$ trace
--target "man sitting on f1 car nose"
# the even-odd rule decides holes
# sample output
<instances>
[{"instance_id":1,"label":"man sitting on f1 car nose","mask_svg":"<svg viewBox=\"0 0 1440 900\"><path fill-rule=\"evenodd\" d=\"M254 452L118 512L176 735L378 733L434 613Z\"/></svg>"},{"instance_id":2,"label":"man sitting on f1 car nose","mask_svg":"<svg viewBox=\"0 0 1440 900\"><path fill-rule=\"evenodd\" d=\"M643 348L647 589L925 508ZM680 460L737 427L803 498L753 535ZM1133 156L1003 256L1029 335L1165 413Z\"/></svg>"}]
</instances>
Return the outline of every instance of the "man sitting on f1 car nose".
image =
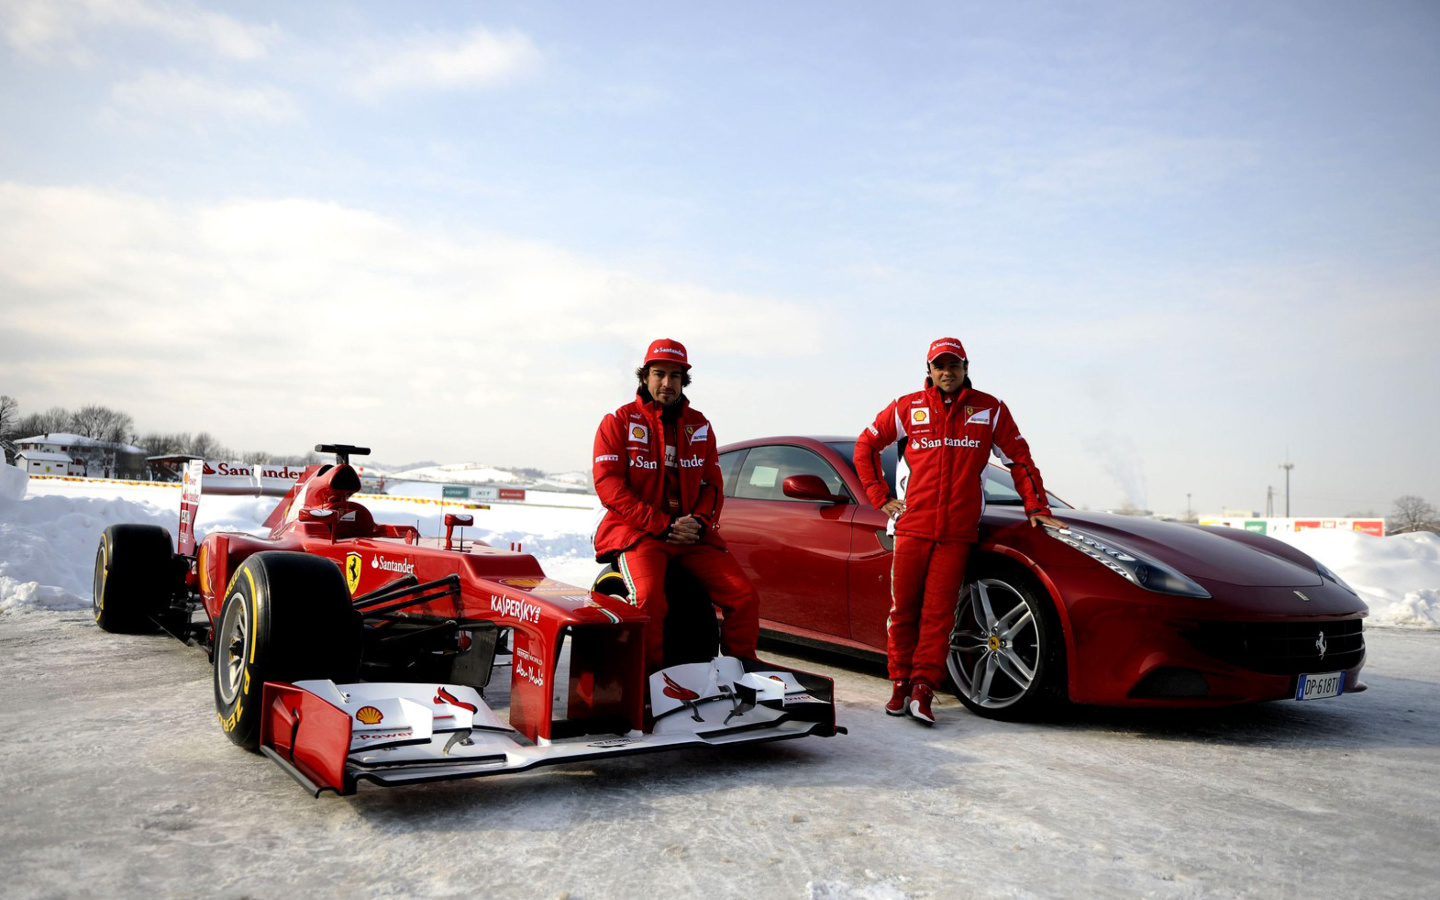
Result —
<instances>
[{"instance_id":1,"label":"man sitting on f1 car nose","mask_svg":"<svg viewBox=\"0 0 1440 900\"><path fill-rule=\"evenodd\" d=\"M666 568L673 563L686 569L704 588L722 615L721 646L725 655L755 658L758 635L758 596L719 535L718 522L723 501L723 488L714 435L706 418L691 406L682 389L691 382L686 348L676 340L654 340L636 373L639 383L635 399L603 418L595 436L593 475L596 491L606 510L595 534L596 560L614 563L626 581L630 597L650 618L645 641L646 673L663 667Z\"/></svg>"}]
</instances>

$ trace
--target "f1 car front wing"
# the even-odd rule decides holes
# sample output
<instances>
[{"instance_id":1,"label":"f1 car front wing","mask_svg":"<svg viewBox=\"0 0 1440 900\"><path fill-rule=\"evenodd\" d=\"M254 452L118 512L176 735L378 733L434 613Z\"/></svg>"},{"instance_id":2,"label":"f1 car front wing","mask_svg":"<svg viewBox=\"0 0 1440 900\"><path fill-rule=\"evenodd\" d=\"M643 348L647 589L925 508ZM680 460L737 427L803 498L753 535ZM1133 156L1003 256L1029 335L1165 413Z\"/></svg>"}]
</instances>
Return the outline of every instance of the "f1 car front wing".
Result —
<instances>
[{"instance_id":1,"label":"f1 car front wing","mask_svg":"<svg viewBox=\"0 0 1440 900\"><path fill-rule=\"evenodd\" d=\"M709 662L670 667L650 676L651 718L649 729L532 743L500 719L471 686L427 683L367 683L338 685L328 680L265 684L260 749L317 798L324 791L353 795L360 780L385 786L513 773L537 767L615 756L705 746L761 742L844 733L834 722L833 683L830 679L758 661L721 656Z\"/></svg>"}]
</instances>

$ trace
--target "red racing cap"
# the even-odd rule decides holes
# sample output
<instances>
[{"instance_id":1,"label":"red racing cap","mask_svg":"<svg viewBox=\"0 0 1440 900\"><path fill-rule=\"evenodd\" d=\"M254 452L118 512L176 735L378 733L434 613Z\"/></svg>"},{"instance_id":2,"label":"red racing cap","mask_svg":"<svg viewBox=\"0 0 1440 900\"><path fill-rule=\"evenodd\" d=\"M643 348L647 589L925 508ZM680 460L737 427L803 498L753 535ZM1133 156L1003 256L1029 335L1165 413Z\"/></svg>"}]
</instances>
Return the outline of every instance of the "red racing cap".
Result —
<instances>
[{"instance_id":1,"label":"red racing cap","mask_svg":"<svg viewBox=\"0 0 1440 900\"><path fill-rule=\"evenodd\" d=\"M943 337L931 343L927 356L927 364L932 362L941 355L949 354L957 356L962 361L969 361L962 344L957 338Z\"/></svg>"},{"instance_id":2,"label":"red racing cap","mask_svg":"<svg viewBox=\"0 0 1440 900\"><path fill-rule=\"evenodd\" d=\"M688 360L686 348L680 342L670 339L659 339L651 342L641 366L646 366L655 362L664 362L677 363L687 370L691 368Z\"/></svg>"}]
</instances>

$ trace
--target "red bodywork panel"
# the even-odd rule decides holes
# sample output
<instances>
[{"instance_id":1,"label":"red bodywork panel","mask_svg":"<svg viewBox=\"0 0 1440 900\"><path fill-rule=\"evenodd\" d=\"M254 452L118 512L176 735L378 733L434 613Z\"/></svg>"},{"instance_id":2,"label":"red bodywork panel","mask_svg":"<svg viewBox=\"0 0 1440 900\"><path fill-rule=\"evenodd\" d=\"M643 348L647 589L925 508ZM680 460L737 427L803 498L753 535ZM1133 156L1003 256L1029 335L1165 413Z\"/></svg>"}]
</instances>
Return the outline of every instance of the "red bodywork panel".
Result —
<instances>
[{"instance_id":1,"label":"red bodywork panel","mask_svg":"<svg viewBox=\"0 0 1440 900\"><path fill-rule=\"evenodd\" d=\"M642 637L649 618L624 601L546 578L539 563L529 554L496 549L477 541L447 548L444 538L420 538L415 527L377 524L365 507L348 499L361 484L350 465L316 466L309 467L266 520L270 533L262 538L233 532L209 534L198 547L194 577L204 607L212 623L217 620L233 574L249 555L263 551L296 551L331 559L343 572L352 597L360 597L411 575L423 584L453 575L459 578L458 594L408 608L405 615L463 622L488 621L514 632L510 717L512 726L530 740L551 739L551 681L564 637L572 641L568 717L617 716L639 728L643 725L644 683Z\"/></svg>"}]
</instances>

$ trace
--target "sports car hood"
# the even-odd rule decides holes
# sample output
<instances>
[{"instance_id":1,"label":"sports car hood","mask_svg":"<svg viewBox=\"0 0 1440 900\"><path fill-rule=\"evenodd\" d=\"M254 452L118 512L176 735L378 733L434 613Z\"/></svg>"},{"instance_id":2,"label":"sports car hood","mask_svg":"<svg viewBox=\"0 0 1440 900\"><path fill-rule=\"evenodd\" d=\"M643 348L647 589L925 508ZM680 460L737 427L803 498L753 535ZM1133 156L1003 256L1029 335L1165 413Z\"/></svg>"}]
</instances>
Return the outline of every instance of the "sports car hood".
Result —
<instances>
[{"instance_id":1,"label":"sports car hood","mask_svg":"<svg viewBox=\"0 0 1440 900\"><path fill-rule=\"evenodd\" d=\"M1057 511L1058 518L1102 540L1111 539L1128 549L1168 564L1191 578L1246 586L1291 587L1320 584L1322 580L1309 556L1277 540L1230 529L1215 529L1143 518L1073 510Z\"/></svg>"}]
</instances>

